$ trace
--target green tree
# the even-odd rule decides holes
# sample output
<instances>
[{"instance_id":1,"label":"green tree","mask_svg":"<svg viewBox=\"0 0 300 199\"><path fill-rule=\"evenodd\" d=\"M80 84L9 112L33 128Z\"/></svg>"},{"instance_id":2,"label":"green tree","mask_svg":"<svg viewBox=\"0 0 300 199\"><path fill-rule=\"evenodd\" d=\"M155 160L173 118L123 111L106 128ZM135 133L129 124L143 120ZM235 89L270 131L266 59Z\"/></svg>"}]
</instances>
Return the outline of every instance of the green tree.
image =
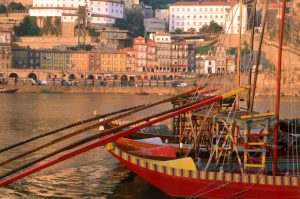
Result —
<instances>
[{"instance_id":1,"label":"green tree","mask_svg":"<svg viewBox=\"0 0 300 199\"><path fill-rule=\"evenodd\" d=\"M8 4L7 9L9 12L16 11L26 10L25 6L22 5L24 4L14 2L10 2L12 3Z\"/></svg>"},{"instance_id":2,"label":"green tree","mask_svg":"<svg viewBox=\"0 0 300 199\"><path fill-rule=\"evenodd\" d=\"M183 30L179 28L176 28L175 31L176 34L182 34L183 32Z\"/></svg>"},{"instance_id":3,"label":"green tree","mask_svg":"<svg viewBox=\"0 0 300 199\"><path fill-rule=\"evenodd\" d=\"M144 36L144 29L145 31L144 24L144 17L142 13L138 11L129 11L125 13L125 17L122 19L117 19L116 22L116 27L117 27L122 30L128 30L132 32L136 35L140 36Z\"/></svg>"},{"instance_id":4,"label":"green tree","mask_svg":"<svg viewBox=\"0 0 300 199\"><path fill-rule=\"evenodd\" d=\"M188 32L190 32L192 34L196 33L196 29L194 28L189 28Z\"/></svg>"},{"instance_id":5,"label":"green tree","mask_svg":"<svg viewBox=\"0 0 300 199\"><path fill-rule=\"evenodd\" d=\"M167 6L168 4L176 2L176 0L142 0L142 1L145 5L149 5L152 6L152 7L154 10L159 8L162 9L167 8Z\"/></svg>"},{"instance_id":6,"label":"green tree","mask_svg":"<svg viewBox=\"0 0 300 199\"><path fill-rule=\"evenodd\" d=\"M206 23L205 25L203 25L199 32L202 33L208 33L209 31L209 27Z\"/></svg>"},{"instance_id":7,"label":"green tree","mask_svg":"<svg viewBox=\"0 0 300 199\"><path fill-rule=\"evenodd\" d=\"M209 27L209 32L214 33L221 33L223 29L223 27L219 25L219 24L214 21L211 21Z\"/></svg>"},{"instance_id":8,"label":"green tree","mask_svg":"<svg viewBox=\"0 0 300 199\"><path fill-rule=\"evenodd\" d=\"M6 13L7 10L5 5L1 4L0 7L0 13Z\"/></svg>"},{"instance_id":9,"label":"green tree","mask_svg":"<svg viewBox=\"0 0 300 199\"><path fill-rule=\"evenodd\" d=\"M36 17L28 16L26 16L23 20L18 27L15 27L15 31L16 35L21 36L36 36L40 35L40 29L37 25L36 21Z\"/></svg>"},{"instance_id":10,"label":"green tree","mask_svg":"<svg viewBox=\"0 0 300 199\"><path fill-rule=\"evenodd\" d=\"M62 34L62 29L61 18L59 17L55 17L54 22L55 35L58 36Z\"/></svg>"},{"instance_id":11,"label":"green tree","mask_svg":"<svg viewBox=\"0 0 300 199\"><path fill-rule=\"evenodd\" d=\"M216 23L217 22L211 21L209 25L206 24L202 26L202 27L199 32L204 33L221 33L223 31L223 27Z\"/></svg>"},{"instance_id":12,"label":"green tree","mask_svg":"<svg viewBox=\"0 0 300 199\"><path fill-rule=\"evenodd\" d=\"M42 34L45 35L50 35L51 33L52 26L51 17L46 17L43 22Z\"/></svg>"},{"instance_id":13,"label":"green tree","mask_svg":"<svg viewBox=\"0 0 300 199\"><path fill-rule=\"evenodd\" d=\"M77 46L79 45L75 46L67 47L67 50L71 50L75 51L80 49L83 50L89 51L93 50L93 46L89 44L85 45L86 46L82 45Z\"/></svg>"}]
</instances>

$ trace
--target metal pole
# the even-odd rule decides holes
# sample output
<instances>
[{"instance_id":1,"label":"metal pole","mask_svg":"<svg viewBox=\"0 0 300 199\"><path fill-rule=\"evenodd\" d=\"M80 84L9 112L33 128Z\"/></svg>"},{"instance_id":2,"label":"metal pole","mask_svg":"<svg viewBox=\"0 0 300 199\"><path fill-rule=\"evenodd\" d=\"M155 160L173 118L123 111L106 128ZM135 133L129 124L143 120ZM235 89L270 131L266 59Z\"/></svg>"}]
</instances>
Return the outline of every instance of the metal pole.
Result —
<instances>
[{"instance_id":1,"label":"metal pole","mask_svg":"<svg viewBox=\"0 0 300 199\"><path fill-rule=\"evenodd\" d=\"M254 100L256 88L258 73L259 66L260 62L260 57L261 53L262 43L264 35L265 26L267 17L267 11L269 4L269 0L267 0L267 2L265 6L265 11L263 20L262 31L260 37L258 53L256 61L256 65L254 77L253 86L250 88L252 88L251 93L250 105L249 112L252 112L253 110Z\"/></svg>"},{"instance_id":2,"label":"metal pole","mask_svg":"<svg viewBox=\"0 0 300 199\"><path fill-rule=\"evenodd\" d=\"M281 84L280 86L281 80L281 74L282 54L283 36L284 24L285 16L286 0L283 0L282 5L281 21L280 28L279 46L278 51L278 65L276 79L276 100L275 115L277 119L277 123L275 124L274 135L273 157L273 175L276 176L277 174L277 170L278 150L278 136L279 128L279 124L280 100L280 92Z\"/></svg>"},{"instance_id":3,"label":"metal pole","mask_svg":"<svg viewBox=\"0 0 300 199\"><path fill-rule=\"evenodd\" d=\"M239 0L239 31L238 49L238 53L237 68L237 86L239 89L241 82L240 84L241 73L240 75L241 69L241 38L242 31L243 17L243 0ZM236 108L239 109L239 95L236 95Z\"/></svg>"}]
</instances>

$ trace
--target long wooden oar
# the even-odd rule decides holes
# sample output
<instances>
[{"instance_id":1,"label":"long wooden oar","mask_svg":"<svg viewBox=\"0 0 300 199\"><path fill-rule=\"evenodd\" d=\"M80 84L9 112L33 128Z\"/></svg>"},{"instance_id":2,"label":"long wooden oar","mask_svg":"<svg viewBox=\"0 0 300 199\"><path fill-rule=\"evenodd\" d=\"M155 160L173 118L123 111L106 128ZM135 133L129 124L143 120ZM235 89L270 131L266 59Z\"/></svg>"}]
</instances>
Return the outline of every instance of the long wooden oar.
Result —
<instances>
[{"instance_id":1,"label":"long wooden oar","mask_svg":"<svg viewBox=\"0 0 300 199\"><path fill-rule=\"evenodd\" d=\"M119 133L111 135L108 135L96 142L70 152L55 159L48 162L44 163L10 178L7 179L0 182L0 186L3 186L10 183L34 173L48 167L70 158L90 150L99 146L103 146L103 145L113 141L121 137L130 135L141 129L170 118L199 108L221 100L224 98L229 97L238 93L246 91L243 89L239 89L234 92L231 92L221 96L214 97L204 101L195 103L194 105L188 106L179 110L166 114L160 116L148 122L139 125L127 130L125 130Z\"/></svg>"},{"instance_id":2,"label":"long wooden oar","mask_svg":"<svg viewBox=\"0 0 300 199\"><path fill-rule=\"evenodd\" d=\"M137 120L134 121L127 124L110 129L101 132L95 135L90 136L70 144L62 148L45 155L37 159L20 166L4 174L0 175L0 179L1 179L31 166L44 160L60 153L74 148L96 139L98 139L102 136L105 136L114 133L123 129L140 123L149 121L149 120L160 116L166 114L182 109L195 104L199 103L199 100L192 103L188 104L169 110L150 116Z\"/></svg>"},{"instance_id":3,"label":"long wooden oar","mask_svg":"<svg viewBox=\"0 0 300 199\"><path fill-rule=\"evenodd\" d=\"M120 110L113 112L101 115L90 118L80 121L76 122L60 128L41 134L23 141L21 141L12 145L0 149L0 153L4 152L17 147L28 143L44 137L60 132L74 127L80 125L94 121L108 117L114 115L132 110L145 106L146 105L141 105L137 106Z\"/></svg>"},{"instance_id":4,"label":"long wooden oar","mask_svg":"<svg viewBox=\"0 0 300 199\"><path fill-rule=\"evenodd\" d=\"M107 124L112 121L120 119L130 115L136 112L147 109L162 103L167 102L168 102L174 98L175 97L173 97L163 100L161 100L157 102L147 105L143 105L135 108L136 109L131 108L129 108L133 110L124 113L120 115L114 117L97 123L87 127L85 127L76 131L59 138L53 140L47 143L35 148L28 151L26 151L18 155L8 159L1 162L0 161L0 166L2 166L11 162L18 159L28 155L45 148L55 144L66 139L70 138L79 134L98 127ZM182 94L181 94L177 96L182 96Z\"/></svg>"},{"instance_id":5,"label":"long wooden oar","mask_svg":"<svg viewBox=\"0 0 300 199\"><path fill-rule=\"evenodd\" d=\"M6 151L17 147L28 143L41 138L60 132L71 128L76 126L84 124L90 122L110 116L124 112L136 109L147 105L142 105L138 106L120 110L115 112L109 113L91 118L76 122L60 128L47 132L37 136L31 138L1 149L0 148L0 153L4 152ZM153 104L157 105L160 104L167 102L168 102L174 99L185 95L190 94L196 91L201 90L205 87L200 87L197 89L193 89L181 94L168 98L164 100L159 101Z\"/></svg>"}]
</instances>

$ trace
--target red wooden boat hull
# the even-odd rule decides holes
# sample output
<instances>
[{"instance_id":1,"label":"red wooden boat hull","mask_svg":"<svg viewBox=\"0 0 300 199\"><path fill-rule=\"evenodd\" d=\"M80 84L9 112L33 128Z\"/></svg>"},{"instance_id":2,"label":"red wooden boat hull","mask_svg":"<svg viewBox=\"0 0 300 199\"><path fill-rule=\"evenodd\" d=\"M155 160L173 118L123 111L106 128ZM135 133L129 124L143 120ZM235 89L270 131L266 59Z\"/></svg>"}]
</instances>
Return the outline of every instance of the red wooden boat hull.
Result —
<instances>
[{"instance_id":1,"label":"red wooden boat hull","mask_svg":"<svg viewBox=\"0 0 300 199\"><path fill-rule=\"evenodd\" d=\"M282 177L277 178L282 182L277 182L277 179L274 179L274 183L279 183L283 185L269 185L266 176L261 180L257 175L254 183L243 183L242 177L239 183L231 177L231 180L216 180L218 177L218 173L215 173L215 176L211 176L212 172L207 172L206 176L203 177L203 173L197 172L195 177L190 170L189 174L183 174L186 172L181 170L181 176L167 174L166 168L161 171L154 171L148 168L142 167L140 162L134 163L125 159L123 152L119 154L109 150L111 154L127 167L134 172L142 177L147 181L171 196L177 197L194 198L256 198L270 198L275 199L279 198L300 199L300 178L289 178L288 182ZM249 182L252 180L253 176L247 175ZM265 179L264 183L260 182ZM285 184L289 183L289 185Z\"/></svg>"}]
</instances>

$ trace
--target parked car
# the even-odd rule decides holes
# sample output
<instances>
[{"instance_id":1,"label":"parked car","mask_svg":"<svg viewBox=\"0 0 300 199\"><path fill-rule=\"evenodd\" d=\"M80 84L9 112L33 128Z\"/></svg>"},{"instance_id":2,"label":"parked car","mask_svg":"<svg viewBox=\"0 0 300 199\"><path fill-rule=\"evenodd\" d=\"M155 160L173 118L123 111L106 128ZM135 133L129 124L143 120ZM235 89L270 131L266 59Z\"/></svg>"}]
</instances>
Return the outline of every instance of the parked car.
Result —
<instances>
[{"instance_id":1,"label":"parked car","mask_svg":"<svg viewBox=\"0 0 300 199\"><path fill-rule=\"evenodd\" d=\"M186 87L187 85L188 84L182 81L175 81L172 83L172 87Z\"/></svg>"},{"instance_id":2,"label":"parked car","mask_svg":"<svg viewBox=\"0 0 300 199\"><path fill-rule=\"evenodd\" d=\"M106 81L100 81L100 86L106 86L107 85Z\"/></svg>"},{"instance_id":3,"label":"parked car","mask_svg":"<svg viewBox=\"0 0 300 199\"><path fill-rule=\"evenodd\" d=\"M47 85L47 81L45 80L41 80L37 82L37 85Z\"/></svg>"},{"instance_id":4,"label":"parked car","mask_svg":"<svg viewBox=\"0 0 300 199\"><path fill-rule=\"evenodd\" d=\"M179 87L186 87L187 85L187 83L183 82L178 85L176 86Z\"/></svg>"}]
</instances>

